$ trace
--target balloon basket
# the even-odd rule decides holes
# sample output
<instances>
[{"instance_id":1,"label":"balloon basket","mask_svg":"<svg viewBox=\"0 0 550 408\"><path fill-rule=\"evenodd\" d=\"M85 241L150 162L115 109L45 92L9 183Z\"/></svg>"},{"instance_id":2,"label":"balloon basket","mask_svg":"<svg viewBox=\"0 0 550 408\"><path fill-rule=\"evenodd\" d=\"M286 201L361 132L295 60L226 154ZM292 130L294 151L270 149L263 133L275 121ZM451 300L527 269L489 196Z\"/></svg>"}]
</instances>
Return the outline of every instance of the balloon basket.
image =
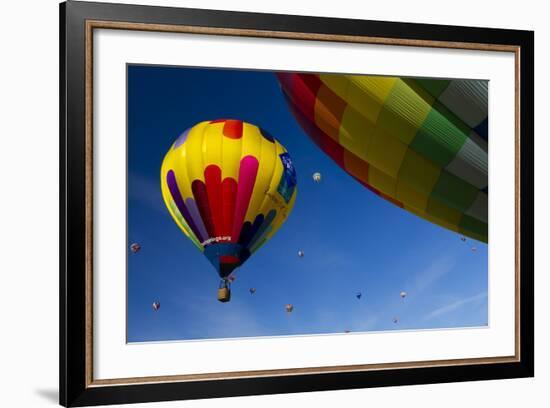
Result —
<instances>
[{"instance_id":1,"label":"balloon basket","mask_svg":"<svg viewBox=\"0 0 550 408\"><path fill-rule=\"evenodd\" d=\"M229 302L231 297L231 292L229 288L227 287L223 287L218 289L217 297L218 301L223 302L221 303Z\"/></svg>"}]
</instances>

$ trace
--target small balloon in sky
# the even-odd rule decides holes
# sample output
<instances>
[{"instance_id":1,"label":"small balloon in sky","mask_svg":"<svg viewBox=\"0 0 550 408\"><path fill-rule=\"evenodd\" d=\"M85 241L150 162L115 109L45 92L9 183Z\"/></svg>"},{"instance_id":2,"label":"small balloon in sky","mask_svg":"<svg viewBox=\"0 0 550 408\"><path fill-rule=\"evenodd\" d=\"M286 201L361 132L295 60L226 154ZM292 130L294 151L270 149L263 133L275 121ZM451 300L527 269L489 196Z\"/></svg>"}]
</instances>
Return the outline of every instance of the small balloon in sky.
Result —
<instances>
[{"instance_id":1,"label":"small balloon in sky","mask_svg":"<svg viewBox=\"0 0 550 408\"><path fill-rule=\"evenodd\" d=\"M319 183L321 180L321 173L317 172L315 172L312 177L313 177L313 180L317 183Z\"/></svg>"},{"instance_id":2,"label":"small balloon in sky","mask_svg":"<svg viewBox=\"0 0 550 408\"><path fill-rule=\"evenodd\" d=\"M288 313L292 313L292 312L294 308L295 307L291 304L286 304L285 307L286 312Z\"/></svg>"},{"instance_id":3,"label":"small balloon in sky","mask_svg":"<svg viewBox=\"0 0 550 408\"><path fill-rule=\"evenodd\" d=\"M132 243L130 246L130 251L131 249L132 253L136 253L140 251L141 247L140 244L136 243Z\"/></svg>"},{"instance_id":4,"label":"small balloon in sky","mask_svg":"<svg viewBox=\"0 0 550 408\"><path fill-rule=\"evenodd\" d=\"M249 289L250 294L255 294L256 290L256 288L253 288L253 287Z\"/></svg>"},{"instance_id":5,"label":"small balloon in sky","mask_svg":"<svg viewBox=\"0 0 550 408\"><path fill-rule=\"evenodd\" d=\"M298 251L298 255L300 258L304 257L304 252L300 250Z\"/></svg>"},{"instance_id":6,"label":"small balloon in sky","mask_svg":"<svg viewBox=\"0 0 550 408\"><path fill-rule=\"evenodd\" d=\"M228 280L231 282L234 282L236 279L236 275L232 274L228 276Z\"/></svg>"},{"instance_id":7,"label":"small balloon in sky","mask_svg":"<svg viewBox=\"0 0 550 408\"><path fill-rule=\"evenodd\" d=\"M152 307L154 311L158 311L160 308L160 302L156 301L152 303Z\"/></svg>"},{"instance_id":8,"label":"small balloon in sky","mask_svg":"<svg viewBox=\"0 0 550 408\"><path fill-rule=\"evenodd\" d=\"M405 298L407 296L407 292L403 291L400 292L400 297L403 298Z\"/></svg>"},{"instance_id":9,"label":"small balloon in sky","mask_svg":"<svg viewBox=\"0 0 550 408\"><path fill-rule=\"evenodd\" d=\"M471 250L472 252L476 252L477 250L477 248L476 247L472 247Z\"/></svg>"},{"instance_id":10,"label":"small balloon in sky","mask_svg":"<svg viewBox=\"0 0 550 408\"><path fill-rule=\"evenodd\" d=\"M396 317L393 318L393 323L396 324L399 322L399 319Z\"/></svg>"},{"instance_id":11,"label":"small balloon in sky","mask_svg":"<svg viewBox=\"0 0 550 408\"><path fill-rule=\"evenodd\" d=\"M463 236L460 238L462 242L465 242L466 240L467 239Z\"/></svg>"},{"instance_id":12,"label":"small balloon in sky","mask_svg":"<svg viewBox=\"0 0 550 408\"><path fill-rule=\"evenodd\" d=\"M356 297L357 299L361 299L362 295L362 293L361 292L357 292Z\"/></svg>"}]
</instances>

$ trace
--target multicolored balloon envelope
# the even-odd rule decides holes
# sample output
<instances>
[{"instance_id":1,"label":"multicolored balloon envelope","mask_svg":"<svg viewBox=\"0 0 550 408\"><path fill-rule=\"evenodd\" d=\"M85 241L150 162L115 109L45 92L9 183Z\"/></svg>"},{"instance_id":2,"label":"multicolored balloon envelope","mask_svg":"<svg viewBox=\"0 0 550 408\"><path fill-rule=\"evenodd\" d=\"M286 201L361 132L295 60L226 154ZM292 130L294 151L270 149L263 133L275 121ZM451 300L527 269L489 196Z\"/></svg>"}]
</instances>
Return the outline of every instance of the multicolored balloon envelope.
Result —
<instances>
[{"instance_id":1,"label":"multicolored balloon envelope","mask_svg":"<svg viewBox=\"0 0 550 408\"><path fill-rule=\"evenodd\" d=\"M394 204L436 224L487 243L488 193L488 139L487 124L488 82L479 80L448 80L410 79L397 77L279 73L278 77L283 92L294 115L309 137L342 168L366 187Z\"/></svg>"},{"instance_id":2,"label":"multicolored balloon envelope","mask_svg":"<svg viewBox=\"0 0 550 408\"><path fill-rule=\"evenodd\" d=\"M173 219L185 234L213 265L222 279L226 280L231 273L273 236L287 218L293 207L297 194L295 170L290 156L284 147L266 131L254 125L237 120L214 120L202 122L185 131L173 144L164 159L161 169L161 185L163 198Z\"/></svg>"}]
</instances>

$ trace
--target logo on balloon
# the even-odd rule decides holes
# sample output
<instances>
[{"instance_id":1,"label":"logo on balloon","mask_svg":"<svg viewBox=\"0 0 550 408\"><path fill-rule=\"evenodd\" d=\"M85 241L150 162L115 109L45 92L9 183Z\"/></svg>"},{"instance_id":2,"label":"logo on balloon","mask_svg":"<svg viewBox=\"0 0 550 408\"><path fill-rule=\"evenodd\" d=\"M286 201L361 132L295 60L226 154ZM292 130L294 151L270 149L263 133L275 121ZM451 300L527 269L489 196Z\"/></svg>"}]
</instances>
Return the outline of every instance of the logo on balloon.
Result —
<instances>
[{"instance_id":1,"label":"logo on balloon","mask_svg":"<svg viewBox=\"0 0 550 408\"><path fill-rule=\"evenodd\" d=\"M289 154L285 152L285 153L279 155L283 166L283 173L277 189L277 191L284 199L287 204L293 195L296 184L296 172Z\"/></svg>"}]
</instances>

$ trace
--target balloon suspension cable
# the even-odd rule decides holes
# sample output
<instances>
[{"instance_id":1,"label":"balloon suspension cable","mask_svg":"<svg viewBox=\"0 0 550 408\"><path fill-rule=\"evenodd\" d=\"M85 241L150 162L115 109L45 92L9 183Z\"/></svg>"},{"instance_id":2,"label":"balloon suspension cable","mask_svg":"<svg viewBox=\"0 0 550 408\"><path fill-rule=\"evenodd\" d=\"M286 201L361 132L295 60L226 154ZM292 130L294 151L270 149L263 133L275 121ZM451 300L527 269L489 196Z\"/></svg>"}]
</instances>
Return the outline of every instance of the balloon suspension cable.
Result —
<instances>
[{"instance_id":1,"label":"balloon suspension cable","mask_svg":"<svg viewBox=\"0 0 550 408\"><path fill-rule=\"evenodd\" d=\"M220 281L219 285L219 289L225 288L230 289L231 287L231 282L230 280L226 278L222 278Z\"/></svg>"}]
</instances>

